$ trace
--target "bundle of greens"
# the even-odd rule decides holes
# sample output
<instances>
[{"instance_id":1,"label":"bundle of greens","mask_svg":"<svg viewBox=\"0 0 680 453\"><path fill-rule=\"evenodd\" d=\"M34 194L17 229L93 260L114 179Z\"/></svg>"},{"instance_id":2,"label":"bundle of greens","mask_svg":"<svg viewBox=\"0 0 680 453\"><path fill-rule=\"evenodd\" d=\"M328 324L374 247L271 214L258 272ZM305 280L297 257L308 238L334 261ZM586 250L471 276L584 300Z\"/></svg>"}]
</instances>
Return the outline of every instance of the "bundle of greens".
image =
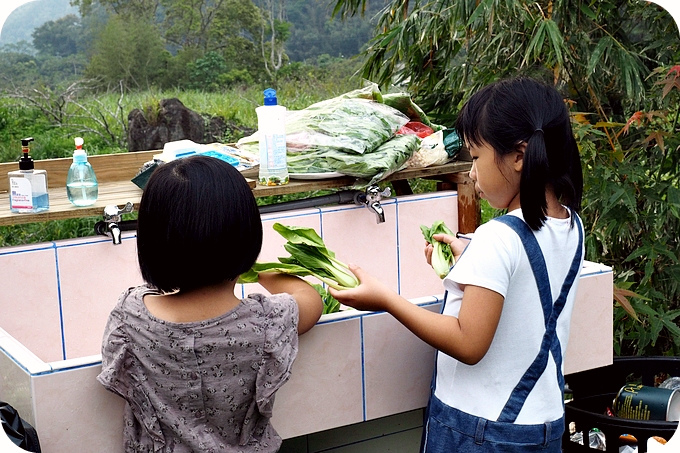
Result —
<instances>
[{"instance_id":1,"label":"bundle of greens","mask_svg":"<svg viewBox=\"0 0 680 453\"><path fill-rule=\"evenodd\" d=\"M372 84L362 89L355 90L336 97L313 104L302 110L288 111L285 119L286 145L289 156L298 153L335 150L350 154L363 154L371 151L392 137L399 128L408 122L409 118L398 110L382 103L382 96L376 84ZM240 139L237 144L239 148L259 152L259 136L257 132L251 136Z\"/></svg>"},{"instance_id":2,"label":"bundle of greens","mask_svg":"<svg viewBox=\"0 0 680 453\"><path fill-rule=\"evenodd\" d=\"M435 221L431 227L423 225L420 226L421 231L426 241L433 245L433 252L431 262L433 268L439 277L443 279L449 272L455 261L452 251L449 245L443 242L438 241L433 238L433 235L443 233L443 234L454 235L454 233L447 227L443 221Z\"/></svg>"},{"instance_id":3,"label":"bundle of greens","mask_svg":"<svg viewBox=\"0 0 680 453\"><path fill-rule=\"evenodd\" d=\"M400 110L383 103L383 96L375 83L364 88L352 91L336 97L319 102L301 110L288 112L285 121L288 169L291 174L323 173L336 172L375 182L402 168L404 163L418 149L419 143L414 138L394 140L396 132L411 119ZM259 136L257 132L251 136L240 139L237 145L239 149L259 154Z\"/></svg>"},{"instance_id":4,"label":"bundle of greens","mask_svg":"<svg viewBox=\"0 0 680 453\"><path fill-rule=\"evenodd\" d=\"M290 257L278 257L279 262L264 263L256 262L249 272L242 274L239 280L240 283L252 283L257 282L258 274L264 272L277 272L301 276L312 276L329 286L336 289L345 289L355 287L360 283L349 269L347 265L335 258L335 253L328 249L319 235L311 228L292 226L286 226L276 222L272 227L288 241L284 246Z\"/></svg>"},{"instance_id":5,"label":"bundle of greens","mask_svg":"<svg viewBox=\"0 0 680 453\"><path fill-rule=\"evenodd\" d=\"M289 154L288 161L288 169L290 173L299 173L312 172L319 173L336 171L351 176L367 180L369 184L373 184L383 179L393 173L405 167L405 164L418 148L421 140L415 135L398 135L388 140L371 152L361 155L329 150L322 150L300 154Z\"/></svg>"}]
</instances>

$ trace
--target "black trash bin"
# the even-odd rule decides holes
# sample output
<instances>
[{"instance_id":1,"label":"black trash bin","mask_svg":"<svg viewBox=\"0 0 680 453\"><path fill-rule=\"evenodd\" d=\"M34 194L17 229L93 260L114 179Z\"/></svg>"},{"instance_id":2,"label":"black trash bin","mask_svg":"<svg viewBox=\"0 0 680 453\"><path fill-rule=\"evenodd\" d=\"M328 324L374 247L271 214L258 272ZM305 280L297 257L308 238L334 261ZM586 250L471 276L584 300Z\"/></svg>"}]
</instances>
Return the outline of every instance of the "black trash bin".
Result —
<instances>
[{"instance_id":1,"label":"black trash bin","mask_svg":"<svg viewBox=\"0 0 680 453\"><path fill-rule=\"evenodd\" d=\"M619 437L625 434L632 435L637 439L638 452L647 452L647 439L653 436L660 436L668 441L675 432L679 422L631 420L606 415L607 408L611 408L613 400L621 387L628 383L638 383L650 386L658 386L667 377L680 375L680 357L615 357L612 365L564 376L568 387L572 391L573 399L565 405L566 430L563 440L563 452L568 453L586 452L591 453L598 451L588 447L588 433L594 428L598 429L605 435L607 452L618 452L621 444ZM575 424L576 432L582 432L584 445L570 441L570 423Z\"/></svg>"}]
</instances>

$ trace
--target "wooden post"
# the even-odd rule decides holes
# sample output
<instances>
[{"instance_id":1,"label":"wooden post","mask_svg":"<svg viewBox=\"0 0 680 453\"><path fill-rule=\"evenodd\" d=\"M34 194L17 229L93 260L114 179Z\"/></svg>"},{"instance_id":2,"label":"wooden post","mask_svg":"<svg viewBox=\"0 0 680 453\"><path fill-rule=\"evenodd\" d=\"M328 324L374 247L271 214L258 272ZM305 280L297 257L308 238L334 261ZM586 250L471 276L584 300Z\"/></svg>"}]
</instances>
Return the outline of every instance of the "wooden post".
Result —
<instances>
[{"instance_id":1,"label":"wooden post","mask_svg":"<svg viewBox=\"0 0 680 453\"><path fill-rule=\"evenodd\" d=\"M459 173L453 173L441 176L444 181L438 183L438 190L450 190L455 188L458 192L458 231L462 233L470 233L474 232L481 222L481 210L478 196L474 187L474 183L464 171Z\"/></svg>"}]
</instances>

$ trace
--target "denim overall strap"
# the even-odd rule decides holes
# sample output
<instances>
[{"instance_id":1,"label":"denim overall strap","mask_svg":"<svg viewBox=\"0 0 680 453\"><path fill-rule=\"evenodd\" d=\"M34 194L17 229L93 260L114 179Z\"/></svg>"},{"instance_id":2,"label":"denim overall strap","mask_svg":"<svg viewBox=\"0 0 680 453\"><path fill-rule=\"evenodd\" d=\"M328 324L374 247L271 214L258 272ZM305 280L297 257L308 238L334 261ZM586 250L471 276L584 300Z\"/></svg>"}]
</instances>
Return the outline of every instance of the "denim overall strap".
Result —
<instances>
[{"instance_id":1,"label":"denim overall strap","mask_svg":"<svg viewBox=\"0 0 680 453\"><path fill-rule=\"evenodd\" d=\"M567 296L578 272L580 264L583 238L579 219L575 215L576 225L579 235L579 243L559 296L553 303L551 289L544 258L539 245L530 227L520 218L508 214L495 219L509 226L519 235L529 259L539 292L541 303L543 309L546 331L542 339L540 351L534 360L512 392L498 419L499 422L514 422L523 406L526 399L540 377L546 369L551 351L555 361L558 381L560 388L564 388L564 378L561 371L562 361L561 347L556 332L557 321L566 303Z\"/></svg>"}]
</instances>

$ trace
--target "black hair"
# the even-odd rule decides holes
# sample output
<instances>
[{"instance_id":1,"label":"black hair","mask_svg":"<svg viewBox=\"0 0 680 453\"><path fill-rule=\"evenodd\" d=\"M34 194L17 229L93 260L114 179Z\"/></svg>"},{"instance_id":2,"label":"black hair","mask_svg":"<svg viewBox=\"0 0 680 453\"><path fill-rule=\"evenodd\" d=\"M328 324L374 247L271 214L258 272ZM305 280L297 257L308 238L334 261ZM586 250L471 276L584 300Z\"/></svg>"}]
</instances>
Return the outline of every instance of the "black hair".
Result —
<instances>
[{"instance_id":1,"label":"black hair","mask_svg":"<svg viewBox=\"0 0 680 453\"><path fill-rule=\"evenodd\" d=\"M525 221L534 230L539 230L546 220L547 204L545 194L546 187L552 187L559 201L570 209L573 214L580 212L583 186L583 177L580 156L571 126L568 110L560 93L553 87L530 78L516 78L501 80L488 85L472 96L464 106L457 118L455 128L465 143L479 146L486 143L494 149L498 157L516 150L521 143L526 143L520 182L520 204Z\"/></svg>"},{"instance_id":2,"label":"black hair","mask_svg":"<svg viewBox=\"0 0 680 453\"><path fill-rule=\"evenodd\" d=\"M164 292L178 291L184 292L234 279L251 268L260 253L262 244L262 225L259 212L252 190L243 176L231 165L217 158L204 156L191 156L160 165L152 174L143 192L139 209L137 235L138 262L143 279L149 284Z\"/></svg>"}]
</instances>

